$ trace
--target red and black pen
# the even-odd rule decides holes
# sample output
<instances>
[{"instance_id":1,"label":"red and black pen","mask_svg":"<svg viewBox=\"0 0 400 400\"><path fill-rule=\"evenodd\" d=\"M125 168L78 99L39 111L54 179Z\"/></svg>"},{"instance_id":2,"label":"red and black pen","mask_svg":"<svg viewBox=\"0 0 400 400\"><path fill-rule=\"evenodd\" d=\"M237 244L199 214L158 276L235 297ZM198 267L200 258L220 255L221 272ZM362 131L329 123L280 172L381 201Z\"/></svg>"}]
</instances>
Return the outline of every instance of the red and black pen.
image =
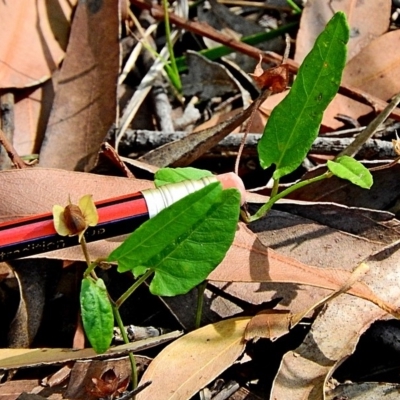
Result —
<instances>
[{"instance_id":1,"label":"red and black pen","mask_svg":"<svg viewBox=\"0 0 400 400\"><path fill-rule=\"evenodd\" d=\"M199 180L194 180L165 185L155 189L149 189L133 194L96 202L99 219L97 226L87 228L85 235L86 242L90 242L131 233L143 223L157 214L162 210L187 195L213 182L220 181L224 188L234 187L240 190L243 198L245 193L243 183L237 175L231 173L218 176L205 177ZM59 236L55 230L53 220L53 214L51 212L19 219L0 224L0 262L56 250L78 245L78 236Z\"/></svg>"}]
</instances>

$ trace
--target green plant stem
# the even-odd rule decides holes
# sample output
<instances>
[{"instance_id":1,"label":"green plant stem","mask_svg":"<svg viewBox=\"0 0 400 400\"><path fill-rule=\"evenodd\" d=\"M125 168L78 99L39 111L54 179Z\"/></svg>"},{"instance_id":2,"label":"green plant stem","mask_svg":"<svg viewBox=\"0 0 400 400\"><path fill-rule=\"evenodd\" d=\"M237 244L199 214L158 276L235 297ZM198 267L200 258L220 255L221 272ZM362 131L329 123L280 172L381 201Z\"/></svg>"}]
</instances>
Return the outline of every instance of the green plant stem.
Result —
<instances>
[{"instance_id":1,"label":"green plant stem","mask_svg":"<svg viewBox=\"0 0 400 400\"><path fill-rule=\"evenodd\" d=\"M87 278L101 262L106 261L107 261L107 258L97 258L93 263L92 261L86 270L85 270L83 274L83 278Z\"/></svg>"},{"instance_id":2,"label":"green plant stem","mask_svg":"<svg viewBox=\"0 0 400 400\"><path fill-rule=\"evenodd\" d=\"M291 6L294 11L295 14L301 13L301 8L292 0L286 0L289 5Z\"/></svg>"},{"instance_id":3,"label":"green plant stem","mask_svg":"<svg viewBox=\"0 0 400 400\"><path fill-rule=\"evenodd\" d=\"M273 198L278 194L279 186L279 179L274 179L273 187L272 188L270 197Z\"/></svg>"},{"instance_id":4,"label":"green plant stem","mask_svg":"<svg viewBox=\"0 0 400 400\"><path fill-rule=\"evenodd\" d=\"M273 197L271 196L270 200L261 207L254 215L247 218L248 222L252 222L263 217L272 207L277 201L291 193L296 190L300 188L318 181L332 177L334 175L328 171L323 174L313 178L307 180L301 181L295 184Z\"/></svg>"},{"instance_id":5,"label":"green plant stem","mask_svg":"<svg viewBox=\"0 0 400 400\"><path fill-rule=\"evenodd\" d=\"M168 0L163 0L164 16L165 30L166 38L166 42L170 58L170 61L173 72L173 82L177 90L180 92L182 91L182 86L177 66L173 48L171 37L171 33L169 19Z\"/></svg>"},{"instance_id":6,"label":"green plant stem","mask_svg":"<svg viewBox=\"0 0 400 400\"><path fill-rule=\"evenodd\" d=\"M129 340L126 333L124 325L122 320L117 306L111 302L114 316L115 319L121 332L122 337L125 343L128 344ZM138 377L135 357L133 353L129 352L128 354L130 361L132 372L132 389L136 389L138 384Z\"/></svg>"},{"instance_id":7,"label":"green plant stem","mask_svg":"<svg viewBox=\"0 0 400 400\"><path fill-rule=\"evenodd\" d=\"M199 328L201 324L201 320L203 307L204 301L204 293L207 285L207 281L203 281L197 288L198 293L197 304L196 314L195 323L195 329Z\"/></svg>"},{"instance_id":8,"label":"green plant stem","mask_svg":"<svg viewBox=\"0 0 400 400\"><path fill-rule=\"evenodd\" d=\"M138 278L136 282L127 289L127 291L123 293L120 297L115 303L116 307L119 308L132 293L150 276L152 275L154 271L152 270L148 270L147 272L143 274L140 278Z\"/></svg>"},{"instance_id":9,"label":"green plant stem","mask_svg":"<svg viewBox=\"0 0 400 400\"><path fill-rule=\"evenodd\" d=\"M89 269L91 266L90 256L87 248L87 244L84 236L82 236L82 238L80 242L81 247L88 267ZM84 277L86 277L87 273L86 276L84 273Z\"/></svg>"}]
</instances>

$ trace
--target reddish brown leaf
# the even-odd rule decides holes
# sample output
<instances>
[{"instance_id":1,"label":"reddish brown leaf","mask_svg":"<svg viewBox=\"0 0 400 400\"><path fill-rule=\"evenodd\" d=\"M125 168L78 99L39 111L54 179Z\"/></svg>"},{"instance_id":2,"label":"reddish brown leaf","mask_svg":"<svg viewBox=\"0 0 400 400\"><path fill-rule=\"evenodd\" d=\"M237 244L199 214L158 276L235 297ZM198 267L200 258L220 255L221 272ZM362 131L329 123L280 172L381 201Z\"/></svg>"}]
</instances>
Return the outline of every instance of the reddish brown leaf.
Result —
<instances>
[{"instance_id":1,"label":"reddish brown leaf","mask_svg":"<svg viewBox=\"0 0 400 400\"><path fill-rule=\"evenodd\" d=\"M265 90L267 89L272 91L272 93L278 93L282 92L287 89L289 78L289 66L286 64L282 64L276 67L270 68L264 71L261 66L262 62L262 58L260 56L260 60L255 69L254 72L249 74L254 80L261 89Z\"/></svg>"},{"instance_id":2,"label":"reddish brown leaf","mask_svg":"<svg viewBox=\"0 0 400 400\"><path fill-rule=\"evenodd\" d=\"M0 88L10 88L14 87L21 88L34 85L49 79L51 75L57 68L64 55L65 46L68 40L69 28L69 20L76 0L44 1L33 2L28 7L25 0L0 1L0 16L2 35L0 43Z\"/></svg>"},{"instance_id":3,"label":"reddish brown leaf","mask_svg":"<svg viewBox=\"0 0 400 400\"><path fill-rule=\"evenodd\" d=\"M387 31L389 27L391 8L391 0L372 1L336 0L331 1L325 0L308 0L301 17L300 29L296 39L296 46L295 61L301 63L314 44L316 38L336 11L342 11L346 13L350 27L351 34L348 46L348 59L352 58L374 39L378 37Z\"/></svg>"}]
</instances>

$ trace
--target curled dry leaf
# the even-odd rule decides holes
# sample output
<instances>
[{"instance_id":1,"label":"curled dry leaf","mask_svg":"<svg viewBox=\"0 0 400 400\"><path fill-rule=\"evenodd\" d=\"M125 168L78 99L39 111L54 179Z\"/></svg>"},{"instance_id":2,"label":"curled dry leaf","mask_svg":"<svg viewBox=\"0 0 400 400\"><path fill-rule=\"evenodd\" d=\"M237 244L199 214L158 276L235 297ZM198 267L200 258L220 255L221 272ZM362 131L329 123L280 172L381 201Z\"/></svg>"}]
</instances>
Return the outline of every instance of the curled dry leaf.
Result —
<instances>
[{"instance_id":1,"label":"curled dry leaf","mask_svg":"<svg viewBox=\"0 0 400 400\"><path fill-rule=\"evenodd\" d=\"M286 354L274 382L271 398L289 398L294 400L307 398L312 392L316 398L323 398L324 386L328 378L339 364L353 352L361 334L376 320L387 316L383 310L362 299L348 296L341 296L327 304L323 313L319 314L304 342L297 349ZM365 262L369 265L370 269L364 280L383 300L396 306L400 307L400 289L398 283L400 279L400 244L397 242L366 258Z\"/></svg>"},{"instance_id":2,"label":"curled dry leaf","mask_svg":"<svg viewBox=\"0 0 400 400\"><path fill-rule=\"evenodd\" d=\"M123 393L127 388L130 378L129 376L121 380L115 373L113 369L109 369L104 372L100 378L92 378L93 386L92 388L89 388L89 393L94 396L98 398L106 398L111 400L116 397Z\"/></svg>"},{"instance_id":3,"label":"curled dry leaf","mask_svg":"<svg viewBox=\"0 0 400 400\"><path fill-rule=\"evenodd\" d=\"M280 93L286 90L288 85L289 77L289 66L286 64L282 64L276 67L270 68L263 70L261 65L262 63L262 58L260 55L260 60L255 68L254 73L249 74L254 80L261 89L266 90L266 89L271 90L272 93Z\"/></svg>"}]
</instances>

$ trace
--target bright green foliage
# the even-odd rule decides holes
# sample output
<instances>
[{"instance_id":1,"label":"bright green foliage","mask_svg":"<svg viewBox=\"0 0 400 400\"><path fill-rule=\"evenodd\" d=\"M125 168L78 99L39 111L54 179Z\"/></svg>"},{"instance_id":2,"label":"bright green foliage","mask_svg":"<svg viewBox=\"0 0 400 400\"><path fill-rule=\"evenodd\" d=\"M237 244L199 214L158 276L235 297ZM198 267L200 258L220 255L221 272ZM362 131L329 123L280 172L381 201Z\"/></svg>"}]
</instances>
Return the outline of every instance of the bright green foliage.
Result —
<instances>
[{"instance_id":1,"label":"bright green foliage","mask_svg":"<svg viewBox=\"0 0 400 400\"><path fill-rule=\"evenodd\" d=\"M360 162L348 156L342 156L333 161L328 161L327 164L328 169L335 175L340 178L348 180L354 184L361 187L361 188L368 189L372 186L373 182L373 178L369 170L363 166Z\"/></svg>"},{"instance_id":2,"label":"bright green foliage","mask_svg":"<svg viewBox=\"0 0 400 400\"><path fill-rule=\"evenodd\" d=\"M103 353L109 348L113 334L114 321L112 308L108 296L104 282L101 278L94 281L91 277L82 279L80 299L83 324L86 334L92 346L97 353Z\"/></svg>"},{"instance_id":3,"label":"bright green foliage","mask_svg":"<svg viewBox=\"0 0 400 400\"><path fill-rule=\"evenodd\" d=\"M153 294L165 296L172 296L185 293L206 279L210 272L221 262L233 241L239 216L240 202L240 193L235 189L222 190L221 183L217 182L208 185L200 190L190 194L164 210L141 226L110 254L108 261L118 261L118 270L122 272L130 270L137 277L149 269L153 270L155 274L150 286L150 290Z\"/></svg>"},{"instance_id":4,"label":"bright green foliage","mask_svg":"<svg viewBox=\"0 0 400 400\"><path fill-rule=\"evenodd\" d=\"M298 74L289 93L284 99L272 112L266 126L262 137L258 144L258 150L261 166L265 169L275 163L276 169L272 178L277 179L288 174L296 169L301 164L317 135L324 111L337 92L346 60L346 46L349 36L349 30L344 13L338 11L328 23L325 29L318 37L312 50L307 56L299 69Z\"/></svg>"},{"instance_id":5,"label":"bright green foliage","mask_svg":"<svg viewBox=\"0 0 400 400\"><path fill-rule=\"evenodd\" d=\"M210 171L198 169L191 167L185 168L163 168L159 170L155 174L155 178L154 182L156 187L172 183L176 183L187 180L198 180L204 177L213 176L213 175Z\"/></svg>"}]
</instances>

